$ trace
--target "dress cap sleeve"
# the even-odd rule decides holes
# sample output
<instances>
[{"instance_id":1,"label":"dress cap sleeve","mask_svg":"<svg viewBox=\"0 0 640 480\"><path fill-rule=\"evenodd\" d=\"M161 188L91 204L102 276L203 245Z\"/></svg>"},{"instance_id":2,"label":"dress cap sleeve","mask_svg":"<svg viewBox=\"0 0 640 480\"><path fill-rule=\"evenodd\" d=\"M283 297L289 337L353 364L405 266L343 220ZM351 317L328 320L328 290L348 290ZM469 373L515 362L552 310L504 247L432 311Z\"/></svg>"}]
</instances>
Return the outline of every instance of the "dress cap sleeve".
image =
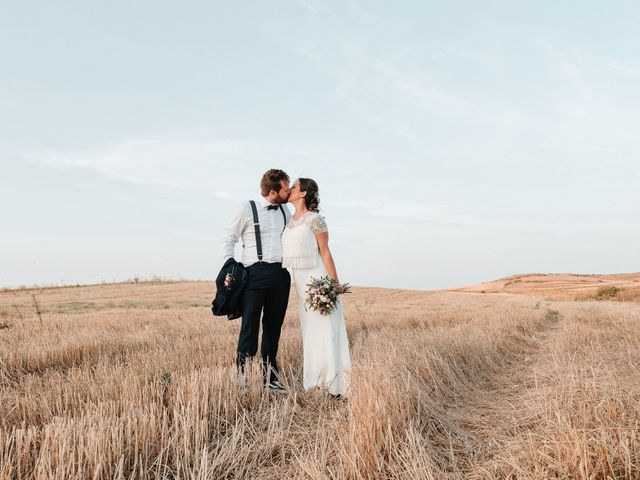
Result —
<instances>
[{"instance_id":1,"label":"dress cap sleeve","mask_svg":"<svg viewBox=\"0 0 640 480\"><path fill-rule=\"evenodd\" d=\"M313 233L320 233L327 232L328 228L325 219L319 213L314 214L309 226Z\"/></svg>"}]
</instances>

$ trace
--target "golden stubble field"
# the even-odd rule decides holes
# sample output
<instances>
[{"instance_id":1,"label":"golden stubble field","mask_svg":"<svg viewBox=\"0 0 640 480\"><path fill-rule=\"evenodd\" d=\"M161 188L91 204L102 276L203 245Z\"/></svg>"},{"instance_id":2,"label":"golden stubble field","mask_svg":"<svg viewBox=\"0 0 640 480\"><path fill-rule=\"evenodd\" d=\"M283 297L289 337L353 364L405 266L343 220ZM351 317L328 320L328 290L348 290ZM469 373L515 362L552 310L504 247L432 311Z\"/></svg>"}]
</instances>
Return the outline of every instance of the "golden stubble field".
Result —
<instances>
[{"instance_id":1,"label":"golden stubble field","mask_svg":"<svg viewBox=\"0 0 640 480\"><path fill-rule=\"evenodd\" d=\"M100 479L105 478L311 478L361 479L380 478L640 478L640 303L568 301L513 295L358 288L344 302L354 367L351 398L336 401L317 391L305 392L301 389L301 341L293 295L283 330L279 358L289 392L272 395L261 386L255 367L247 389L236 385L233 365L239 322L212 317L209 308L214 285L202 282L122 284L0 292L0 478Z\"/></svg>"}]
</instances>

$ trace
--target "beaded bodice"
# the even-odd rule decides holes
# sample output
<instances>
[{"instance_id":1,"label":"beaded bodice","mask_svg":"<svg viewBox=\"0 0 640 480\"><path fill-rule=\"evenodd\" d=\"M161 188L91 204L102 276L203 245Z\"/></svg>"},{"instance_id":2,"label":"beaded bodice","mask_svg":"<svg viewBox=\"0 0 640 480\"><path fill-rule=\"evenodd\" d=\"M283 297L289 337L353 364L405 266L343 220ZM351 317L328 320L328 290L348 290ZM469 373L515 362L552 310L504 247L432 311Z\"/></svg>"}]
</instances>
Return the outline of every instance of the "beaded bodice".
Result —
<instances>
[{"instance_id":1,"label":"beaded bodice","mask_svg":"<svg viewBox=\"0 0 640 480\"><path fill-rule=\"evenodd\" d=\"M282 237L283 257L283 267L288 268L312 268L318 265L319 254L318 245L315 237L315 233L327 232L327 226L323 217L317 212L313 212L309 211L297 219L292 219L288 222Z\"/></svg>"}]
</instances>

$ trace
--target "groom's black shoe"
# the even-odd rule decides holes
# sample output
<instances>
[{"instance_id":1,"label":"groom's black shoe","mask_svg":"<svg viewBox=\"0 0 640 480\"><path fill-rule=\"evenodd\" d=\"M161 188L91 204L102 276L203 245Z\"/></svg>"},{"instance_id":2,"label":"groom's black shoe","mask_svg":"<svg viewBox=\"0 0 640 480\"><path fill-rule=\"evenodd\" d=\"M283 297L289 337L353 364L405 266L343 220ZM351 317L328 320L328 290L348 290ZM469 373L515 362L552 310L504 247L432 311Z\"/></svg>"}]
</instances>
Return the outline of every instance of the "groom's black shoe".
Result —
<instances>
[{"instance_id":1,"label":"groom's black shoe","mask_svg":"<svg viewBox=\"0 0 640 480\"><path fill-rule=\"evenodd\" d=\"M286 390L277 380L273 380L269 382L268 387L270 391L281 392L285 392Z\"/></svg>"}]
</instances>

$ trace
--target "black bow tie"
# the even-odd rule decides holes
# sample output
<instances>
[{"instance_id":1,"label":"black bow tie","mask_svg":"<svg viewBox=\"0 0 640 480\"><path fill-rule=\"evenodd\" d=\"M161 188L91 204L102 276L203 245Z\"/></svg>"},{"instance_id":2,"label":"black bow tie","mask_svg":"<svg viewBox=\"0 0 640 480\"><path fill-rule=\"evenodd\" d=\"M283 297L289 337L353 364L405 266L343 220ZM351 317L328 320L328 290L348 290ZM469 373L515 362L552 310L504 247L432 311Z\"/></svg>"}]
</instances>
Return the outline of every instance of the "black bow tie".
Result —
<instances>
[{"instance_id":1,"label":"black bow tie","mask_svg":"<svg viewBox=\"0 0 640 480\"><path fill-rule=\"evenodd\" d=\"M280 207L277 205L268 205L267 208L267 210L276 210Z\"/></svg>"}]
</instances>

